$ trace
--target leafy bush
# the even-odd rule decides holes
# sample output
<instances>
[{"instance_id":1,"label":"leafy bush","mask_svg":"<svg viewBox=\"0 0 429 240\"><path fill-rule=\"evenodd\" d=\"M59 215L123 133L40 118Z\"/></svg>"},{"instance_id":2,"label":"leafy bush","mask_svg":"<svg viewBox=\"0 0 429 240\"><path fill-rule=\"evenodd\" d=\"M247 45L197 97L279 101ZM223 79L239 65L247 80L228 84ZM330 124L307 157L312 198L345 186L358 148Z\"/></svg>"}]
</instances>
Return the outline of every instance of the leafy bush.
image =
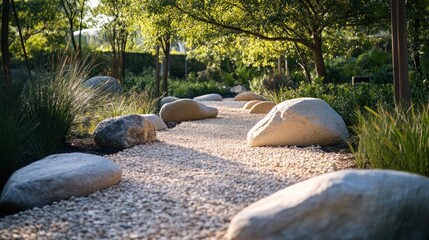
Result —
<instances>
[{"instance_id":1,"label":"leafy bush","mask_svg":"<svg viewBox=\"0 0 429 240\"><path fill-rule=\"evenodd\" d=\"M262 82L263 82L263 85L267 91L279 91L280 89L287 88L295 88L295 85L293 81L285 75L283 74L275 74L273 75L265 76Z\"/></svg>"},{"instance_id":2,"label":"leafy bush","mask_svg":"<svg viewBox=\"0 0 429 240\"><path fill-rule=\"evenodd\" d=\"M123 86L125 91L130 92L138 92L144 90L152 89L155 81L155 70L152 68L147 68L140 74L136 75L131 72L130 72L126 74L126 78Z\"/></svg>"},{"instance_id":3,"label":"leafy bush","mask_svg":"<svg viewBox=\"0 0 429 240\"><path fill-rule=\"evenodd\" d=\"M386 107L380 107L375 111L367 107L368 114L359 112L358 117L358 123L356 127L356 131L358 139L358 150L354 153L359 167L364 167L368 164L372 168L390 169L407 171L429 176L429 105L421 108L414 106L406 110L397 106L393 111L389 111Z\"/></svg>"},{"instance_id":4,"label":"leafy bush","mask_svg":"<svg viewBox=\"0 0 429 240\"><path fill-rule=\"evenodd\" d=\"M223 95L227 94L227 89L223 85L219 83L214 81L202 82L194 82L179 80L170 81L169 87L169 91L171 95L181 98L191 98L205 94L216 93Z\"/></svg>"}]
</instances>

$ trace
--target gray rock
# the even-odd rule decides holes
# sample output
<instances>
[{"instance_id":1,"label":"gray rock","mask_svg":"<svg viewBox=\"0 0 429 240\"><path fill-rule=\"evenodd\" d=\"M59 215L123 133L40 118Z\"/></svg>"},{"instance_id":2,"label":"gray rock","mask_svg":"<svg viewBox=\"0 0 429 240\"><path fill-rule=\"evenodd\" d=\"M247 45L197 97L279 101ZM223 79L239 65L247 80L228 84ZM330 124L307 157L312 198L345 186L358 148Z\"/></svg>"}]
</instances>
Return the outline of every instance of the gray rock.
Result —
<instances>
[{"instance_id":1,"label":"gray rock","mask_svg":"<svg viewBox=\"0 0 429 240\"><path fill-rule=\"evenodd\" d=\"M172 96L165 96L167 97L163 97L160 101L160 103L159 103L161 107L165 104L173 102L177 100L179 100L179 98Z\"/></svg>"},{"instance_id":2,"label":"gray rock","mask_svg":"<svg viewBox=\"0 0 429 240\"><path fill-rule=\"evenodd\" d=\"M95 142L100 146L112 147L114 148L121 149L130 148L136 145L143 144L149 141L156 141L156 131L154 125L144 117L140 115L125 115L123 116L106 119L100 122L97 126L93 134Z\"/></svg>"},{"instance_id":3,"label":"gray rock","mask_svg":"<svg viewBox=\"0 0 429 240\"><path fill-rule=\"evenodd\" d=\"M325 102L322 100L314 98L299 98L285 101L277 105L247 133L247 141L250 146L292 146L329 145L343 142L349 135L347 128L342 117Z\"/></svg>"},{"instance_id":4,"label":"gray rock","mask_svg":"<svg viewBox=\"0 0 429 240\"><path fill-rule=\"evenodd\" d=\"M370 170L348 170L321 175L288 187L245 208L233 218L227 232L227 238L236 240L269 239L429 239L429 179L422 176L396 171Z\"/></svg>"},{"instance_id":5,"label":"gray rock","mask_svg":"<svg viewBox=\"0 0 429 240\"><path fill-rule=\"evenodd\" d=\"M236 101L248 101L257 100L266 101L266 99L262 96L252 92L243 92L234 97L235 102Z\"/></svg>"},{"instance_id":6,"label":"gray rock","mask_svg":"<svg viewBox=\"0 0 429 240\"><path fill-rule=\"evenodd\" d=\"M219 112L216 108L208 107L196 101L188 99L181 99L164 105L163 105L160 111L160 117L166 122L177 122L197 120L209 118L215 118Z\"/></svg>"},{"instance_id":7,"label":"gray rock","mask_svg":"<svg viewBox=\"0 0 429 240\"><path fill-rule=\"evenodd\" d=\"M237 94L248 91L244 86L240 85L236 85L236 86L230 88L230 92L233 93Z\"/></svg>"},{"instance_id":8,"label":"gray rock","mask_svg":"<svg viewBox=\"0 0 429 240\"><path fill-rule=\"evenodd\" d=\"M217 94L207 94L205 95L199 96L194 98L193 100L198 101L223 101L223 99L221 95Z\"/></svg>"},{"instance_id":9,"label":"gray rock","mask_svg":"<svg viewBox=\"0 0 429 240\"><path fill-rule=\"evenodd\" d=\"M100 89L101 93L118 93L122 92L122 88L119 83L115 78L108 76L97 76L89 79L83 82L83 85L87 87L96 88Z\"/></svg>"},{"instance_id":10,"label":"gray rock","mask_svg":"<svg viewBox=\"0 0 429 240\"><path fill-rule=\"evenodd\" d=\"M144 117L154 125L156 131L163 130L167 129L167 126L163 120L157 115L153 114L144 114L140 116L142 116Z\"/></svg>"},{"instance_id":11,"label":"gray rock","mask_svg":"<svg viewBox=\"0 0 429 240\"><path fill-rule=\"evenodd\" d=\"M34 207L39 207L74 196L84 196L116 184L121 180L122 174L121 168L111 161L103 157L89 154L79 153L69 153L52 155L31 164L16 171L10 178L5 186L0 199L0 204L20 210L30 209Z\"/></svg>"}]
</instances>

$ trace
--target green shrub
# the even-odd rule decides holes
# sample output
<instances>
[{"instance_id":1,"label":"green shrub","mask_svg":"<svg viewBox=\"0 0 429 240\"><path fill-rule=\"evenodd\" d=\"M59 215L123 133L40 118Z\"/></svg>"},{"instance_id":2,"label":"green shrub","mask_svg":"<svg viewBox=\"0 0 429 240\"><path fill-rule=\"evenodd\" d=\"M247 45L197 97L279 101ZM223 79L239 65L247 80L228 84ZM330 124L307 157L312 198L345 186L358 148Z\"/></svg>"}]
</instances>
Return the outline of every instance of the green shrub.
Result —
<instances>
[{"instance_id":1,"label":"green shrub","mask_svg":"<svg viewBox=\"0 0 429 240\"><path fill-rule=\"evenodd\" d=\"M421 108L414 106L405 111L403 108L397 107L391 111L386 109L386 107L380 107L375 111L367 107L367 115L359 111L358 118L358 123L356 127L356 131L358 139L358 150L354 152L358 166L363 167L368 164L371 168L377 168L407 171L429 176L429 105Z\"/></svg>"},{"instance_id":2,"label":"green shrub","mask_svg":"<svg viewBox=\"0 0 429 240\"><path fill-rule=\"evenodd\" d=\"M226 88L220 83L214 81L202 82L194 82L179 80L171 80L169 86L169 91L171 95L181 98L191 98L205 94L216 93L223 95L225 95L227 92Z\"/></svg>"},{"instance_id":3,"label":"green shrub","mask_svg":"<svg viewBox=\"0 0 429 240\"><path fill-rule=\"evenodd\" d=\"M279 91L280 89L287 88L292 88L292 89L296 87L293 81L284 74L276 74L272 75L264 76L263 80L262 81L264 88L268 91Z\"/></svg>"},{"instance_id":4,"label":"green shrub","mask_svg":"<svg viewBox=\"0 0 429 240\"><path fill-rule=\"evenodd\" d=\"M126 92L138 92L144 90L152 89L155 82L155 70L152 68L147 68L140 74L136 75L131 72L127 73L126 76L123 87Z\"/></svg>"}]
</instances>

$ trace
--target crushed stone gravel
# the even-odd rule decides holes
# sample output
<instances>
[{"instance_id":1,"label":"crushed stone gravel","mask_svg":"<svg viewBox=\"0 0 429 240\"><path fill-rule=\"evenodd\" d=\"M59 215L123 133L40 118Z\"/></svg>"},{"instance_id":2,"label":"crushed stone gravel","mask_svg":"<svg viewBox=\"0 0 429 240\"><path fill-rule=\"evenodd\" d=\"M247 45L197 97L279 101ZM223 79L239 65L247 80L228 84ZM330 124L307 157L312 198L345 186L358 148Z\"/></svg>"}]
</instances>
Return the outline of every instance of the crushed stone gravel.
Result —
<instances>
[{"instance_id":1,"label":"crushed stone gravel","mask_svg":"<svg viewBox=\"0 0 429 240\"><path fill-rule=\"evenodd\" d=\"M339 152L325 152L318 146L302 148L298 147L262 147L252 148L246 145L247 131L265 115L250 114L242 108L245 103L228 100L221 102L203 102L209 106L219 108L219 114L217 118L198 121L184 122L171 129L157 133L158 141L138 146L110 155L105 156L123 167L123 179L119 184L84 197L75 197L40 208L36 208L0 218L0 239L222 239L233 216L246 206L287 186L320 174L355 167L352 154Z\"/></svg>"}]
</instances>

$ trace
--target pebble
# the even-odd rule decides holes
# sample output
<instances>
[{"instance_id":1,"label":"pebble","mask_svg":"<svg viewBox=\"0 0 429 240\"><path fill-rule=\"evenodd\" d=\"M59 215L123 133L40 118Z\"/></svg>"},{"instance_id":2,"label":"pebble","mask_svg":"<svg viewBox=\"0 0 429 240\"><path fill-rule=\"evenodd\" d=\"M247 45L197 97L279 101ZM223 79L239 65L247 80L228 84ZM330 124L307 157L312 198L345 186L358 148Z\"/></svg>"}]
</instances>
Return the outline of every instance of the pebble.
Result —
<instances>
[{"instance_id":1,"label":"pebble","mask_svg":"<svg viewBox=\"0 0 429 240\"><path fill-rule=\"evenodd\" d=\"M261 119L264 115L251 115L242 109L244 102L226 101L219 102L204 102L209 106L219 108L218 118L198 121L184 122L173 128L157 133L159 141L131 148L106 157L123 167L123 180L117 185L85 197L76 197L41 208L36 208L0 218L0 239L222 239L232 217L246 206L287 186L320 174L354 167L353 157L347 153L324 152L319 146L305 148L291 147L261 147L253 148L246 145L246 136L249 129Z\"/></svg>"}]
</instances>

